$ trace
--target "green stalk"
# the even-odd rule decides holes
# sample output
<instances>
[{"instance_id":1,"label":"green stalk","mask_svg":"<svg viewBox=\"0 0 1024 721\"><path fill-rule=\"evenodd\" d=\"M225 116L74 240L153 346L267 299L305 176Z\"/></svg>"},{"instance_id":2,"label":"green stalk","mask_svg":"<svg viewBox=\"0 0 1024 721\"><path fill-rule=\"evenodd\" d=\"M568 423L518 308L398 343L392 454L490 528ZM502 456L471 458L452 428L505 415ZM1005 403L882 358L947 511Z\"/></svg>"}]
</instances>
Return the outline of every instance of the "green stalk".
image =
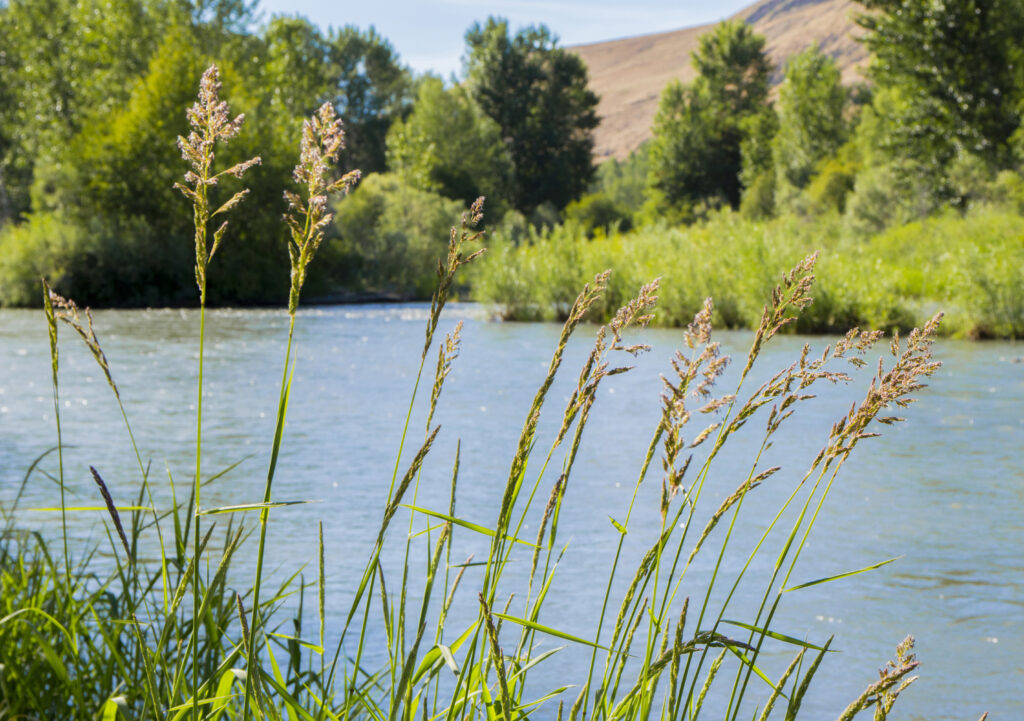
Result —
<instances>
[{"instance_id":1,"label":"green stalk","mask_svg":"<svg viewBox=\"0 0 1024 721\"><path fill-rule=\"evenodd\" d=\"M252 614L248 647L246 685L242 718L248 718L248 707L256 664L257 633L260 626L259 605L269 508L265 506L260 510L260 532L257 555L256 575L253 589ZM290 315L289 329L286 350L286 357L283 371L271 457L266 480L263 500L263 504L269 504L271 500L272 485L275 474L283 432L294 365L292 358L293 337L296 317L294 311Z\"/></svg>"},{"instance_id":2,"label":"green stalk","mask_svg":"<svg viewBox=\"0 0 1024 721\"><path fill-rule=\"evenodd\" d=\"M68 548L65 493L65 482L63 458L63 449L59 400L59 386L58 377L59 359L57 341L57 327L52 304L49 293L49 289L44 280L44 301L49 329L50 347L52 374L52 391L57 439L58 465L58 475L60 495L62 534L62 544L65 567L65 579L67 587L68 603L70 604L72 592L71 583L70 557Z\"/></svg>"},{"instance_id":3,"label":"green stalk","mask_svg":"<svg viewBox=\"0 0 1024 721\"><path fill-rule=\"evenodd\" d=\"M200 597L200 568L199 557L201 541L200 522L201 458L202 434L202 402L205 323L206 286L204 277L200 295L200 325L198 371L196 446L196 466L194 479L193 498L194 528L193 541L193 617L191 642L193 655L192 683L193 715L194 721L199 721L198 690L199 683L198 678L199 655L198 650L198 636Z\"/></svg>"}]
</instances>

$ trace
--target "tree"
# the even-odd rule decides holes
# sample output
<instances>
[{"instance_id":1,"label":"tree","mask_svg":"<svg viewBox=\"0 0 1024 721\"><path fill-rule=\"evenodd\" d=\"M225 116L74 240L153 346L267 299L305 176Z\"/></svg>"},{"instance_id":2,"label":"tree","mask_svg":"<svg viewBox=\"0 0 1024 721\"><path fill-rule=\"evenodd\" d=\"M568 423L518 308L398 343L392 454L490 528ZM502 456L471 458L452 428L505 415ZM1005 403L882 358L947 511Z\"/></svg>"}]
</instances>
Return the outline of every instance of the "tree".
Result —
<instances>
[{"instance_id":1,"label":"tree","mask_svg":"<svg viewBox=\"0 0 1024 721\"><path fill-rule=\"evenodd\" d=\"M717 202L732 203L739 194L739 144L731 142L737 132L723 132L706 85L699 83L684 85L675 80L664 89L653 124L653 137L650 149L648 184L666 206L682 211L681 219L686 219L693 207L699 202Z\"/></svg>"},{"instance_id":2,"label":"tree","mask_svg":"<svg viewBox=\"0 0 1024 721\"><path fill-rule=\"evenodd\" d=\"M69 142L90 118L105 116L127 100L137 75L143 72L158 43L159 29L147 4L141 0L126 0L111 4L101 0L17 0L0 4L0 213L16 219L30 210L29 189L33 182L36 163L59 164Z\"/></svg>"},{"instance_id":3,"label":"tree","mask_svg":"<svg viewBox=\"0 0 1024 721\"><path fill-rule=\"evenodd\" d=\"M529 26L510 36L507 20L491 17L485 25L474 24L466 34L468 53L466 61L467 83L473 97L483 110L500 128L513 165L511 196L514 207L527 215L545 201L561 208L584 193L595 175L592 156L594 142L592 132L599 122L596 114L597 96L589 90L586 66L578 56L557 46L557 38L544 26Z\"/></svg>"},{"instance_id":4,"label":"tree","mask_svg":"<svg viewBox=\"0 0 1024 721\"><path fill-rule=\"evenodd\" d=\"M765 38L754 33L751 26L740 20L722 22L712 31L700 37L698 50L694 52L692 59L694 66L716 105L720 105L723 112L736 117L744 117L757 112L763 107L768 96L768 80L771 67L764 50Z\"/></svg>"},{"instance_id":5,"label":"tree","mask_svg":"<svg viewBox=\"0 0 1024 721\"><path fill-rule=\"evenodd\" d=\"M844 118L847 94L841 83L841 74L834 60L824 54L815 46L793 57L787 62L784 80L780 87L776 110L779 121L779 128L772 142L773 162L777 172L777 194L783 200L807 186L822 160L833 155L845 141L846 125Z\"/></svg>"},{"instance_id":6,"label":"tree","mask_svg":"<svg viewBox=\"0 0 1024 721\"><path fill-rule=\"evenodd\" d=\"M263 31L262 38L265 46L262 70L266 77L265 86L269 92L271 101L281 111L295 118L306 118L326 100L329 88L329 66L330 44L317 27L304 18L281 16L272 19Z\"/></svg>"},{"instance_id":7,"label":"tree","mask_svg":"<svg viewBox=\"0 0 1024 721\"><path fill-rule=\"evenodd\" d=\"M779 128L779 120L774 108L765 104L760 111L745 118L742 124L741 159L740 181L743 188L740 210L745 216L755 219L770 217L775 211L776 173L773 160L772 145Z\"/></svg>"},{"instance_id":8,"label":"tree","mask_svg":"<svg viewBox=\"0 0 1024 721\"><path fill-rule=\"evenodd\" d=\"M499 206L506 192L512 167L497 124L483 113L462 86L446 89L440 78L428 76L421 81L413 111L406 120L398 120L392 126L387 137L387 163L389 168L407 182L418 188L470 203L481 195L487 196L489 212L500 218Z\"/></svg>"},{"instance_id":9,"label":"tree","mask_svg":"<svg viewBox=\"0 0 1024 721\"><path fill-rule=\"evenodd\" d=\"M740 200L742 160L741 146L745 136L744 125L747 119L763 111L768 93L769 64L764 51L764 38L756 34L742 21L723 22L702 38L692 61L700 74L692 84L685 86L677 81L669 84L664 91L654 122L649 175L649 184L667 206L683 211L684 218L689 209L701 203L722 201L736 208Z\"/></svg>"},{"instance_id":10,"label":"tree","mask_svg":"<svg viewBox=\"0 0 1024 721\"><path fill-rule=\"evenodd\" d=\"M360 169L364 174L386 170L386 136L392 122L410 111L413 87L410 71L400 63L398 55L388 41L376 33L374 27L364 32L352 26L346 27L329 35L327 82L329 97L344 122L347 139L339 167L341 171Z\"/></svg>"},{"instance_id":11,"label":"tree","mask_svg":"<svg viewBox=\"0 0 1024 721\"><path fill-rule=\"evenodd\" d=\"M1020 124L1021 74L1022 49L1019 40L1024 32L1024 5L1018 0L858 0L872 12L858 17L857 22L868 31L864 41L875 57L868 73L880 88L893 90L902 100L887 107L894 112L881 116L886 128L881 137L884 150L898 161L899 169L927 180L941 194L948 166L961 152L976 154L997 165L1007 162L1009 141Z\"/></svg>"}]
</instances>

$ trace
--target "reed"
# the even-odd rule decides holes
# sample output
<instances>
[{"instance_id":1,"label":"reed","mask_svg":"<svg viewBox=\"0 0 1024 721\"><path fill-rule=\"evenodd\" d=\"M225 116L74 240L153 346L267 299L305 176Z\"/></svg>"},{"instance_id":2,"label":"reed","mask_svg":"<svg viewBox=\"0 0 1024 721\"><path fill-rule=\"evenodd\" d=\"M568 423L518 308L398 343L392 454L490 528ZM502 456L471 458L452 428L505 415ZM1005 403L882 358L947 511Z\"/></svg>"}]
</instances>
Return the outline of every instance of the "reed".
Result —
<instances>
[{"instance_id":1,"label":"reed","mask_svg":"<svg viewBox=\"0 0 1024 721\"><path fill-rule=\"evenodd\" d=\"M555 409L558 431L550 440L538 431L571 338L607 299L612 277L599 272L570 303L546 374L528 410L489 526L458 516L460 453L453 458L447 508L427 509L419 499L421 474L443 429L433 422L462 341L460 325L438 340L446 305L463 267L480 255L481 198L452 230L427 319L419 365L377 532L347 610L339 619L327 616L325 550L321 524L316 583L307 584L298 569L271 585L263 571L270 513L304 501L275 499L273 491L296 359L293 337L303 283L331 218L327 199L352 187L356 174L338 176L333 167L344 138L333 108L324 105L304 126L295 178L300 191L286 193L291 282L283 372L263 496L253 502L215 508L200 505L203 489L233 471L233 466L202 476L202 370L207 266L224 237L225 223L208 235L208 224L244 199L244 189L211 213L210 193L225 175L241 177L258 158L214 174L214 147L238 133L243 119L230 120L213 67L202 78L198 103L188 112L195 132L178 141L191 168L180 190L193 202L200 310L195 475L181 500L169 473L170 505L156 503L152 479L89 313L47 290L45 297L58 425L59 327L62 320L90 350L117 401L140 468L137 488L105 481L99 469L91 470L108 521L109 564L98 561L99 548L69 549L63 481L63 436L30 467L24 485L45 474L56 450L63 551L57 560L41 533L18 530L18 506L3 510L4 531L0 541L0 718L139 719L282 719L312 721L463 721L695 719L714 707L726 717L795 718L833 639L798 640L775 628L776 613L792 593L873 570L888 562L801 584L793 572L837 476L851 454L883 425L901 421L887 409L908 405L938 365L930 356L939 316L901 341L894 336L863 398L822 437L821 450L803 474L764 463L763 453L821 385L850 382L847 366L863 367L882 334L853 330L816 357L808 349L774 374L752 374L763 349L810 306L817 255L802 258L770 292L734 386L721 390L729 360L714 337L715 306L709 298L698 307L664 376L662 406L628 504L608 529L618 542L599 590L599 621L585 638L562 630L546 604L565 548L557 537L568 485L577 481L579 450L604 379L630 371L632 358L649 349L626 338L653 320L664 283L647 282L599 327L564 408ZM845 720L869 709L884 719L918 667L908 639L884 673L839 716ZM733 534L751 492L787 478L793 487L752 548L741 548ZM645 483L660 486L655 540L635 566L623 551ZM708 498L726 454L743 454L736 433L761 427L744 471L717 505ZM571 680L558 668L558 649L544 650L545 638L580 646L589 658L584 676ZM755 614L734 620L740 584L763 588ZM452 556L454 537L476 540L485 555L459 563ZM240 587L232 566L238 552L254 554L255 576ZM768 651L789 650L793 660L773 679L761 660ZM507 573L514 548L531 553L525 584ZM400 550L401 568L388 571L380 560L389 547ZM695 561L706 557L713 571L707 580L692 579ZM465 594L476 612L457 611L454 603ZM258 514L252 536L237 519ZM422 384L430 390L422 411L416 401ZM739 558L739 572L725 573L726 561ZM768 572L754 571L772 548ZM368 646L382 630L384 651ZM393 531L408 512L407 533ZM418 445L407 433L422 426ZM429 381L428 359L438 357Z\"/></svg>"}]
</instances>

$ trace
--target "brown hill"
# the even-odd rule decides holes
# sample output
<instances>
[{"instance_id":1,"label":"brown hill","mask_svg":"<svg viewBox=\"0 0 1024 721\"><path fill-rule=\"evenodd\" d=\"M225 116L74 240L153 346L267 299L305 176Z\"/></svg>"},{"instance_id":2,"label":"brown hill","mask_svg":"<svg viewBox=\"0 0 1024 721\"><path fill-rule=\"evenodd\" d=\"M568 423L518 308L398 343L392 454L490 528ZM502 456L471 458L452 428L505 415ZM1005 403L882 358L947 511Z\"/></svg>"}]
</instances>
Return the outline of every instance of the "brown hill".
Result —
<instances>
[{"instance_id":1,"label":"brown hill","mask_svg":"<svg viewBox=\"0 0 1024 721\"><path fill-rule=\"evenodd\" d=\"M572 47L588 65L591 87L601 98L598 110L602 122L596 131L595 154L599 160L608 157L624 158L648 138L662 89L671 80L691 81L695 76L690 55L697 47L698 38L714 25L703 26ZM785 59L815 43L839 62L845 83L856 81L868 55L857 39L861 31L852 20L853 14L864 9L850 0L762 0L734 16L744 19L766 38L766 48L776 68L774 79L778 80Z\"/></svg>"}]
</instances>

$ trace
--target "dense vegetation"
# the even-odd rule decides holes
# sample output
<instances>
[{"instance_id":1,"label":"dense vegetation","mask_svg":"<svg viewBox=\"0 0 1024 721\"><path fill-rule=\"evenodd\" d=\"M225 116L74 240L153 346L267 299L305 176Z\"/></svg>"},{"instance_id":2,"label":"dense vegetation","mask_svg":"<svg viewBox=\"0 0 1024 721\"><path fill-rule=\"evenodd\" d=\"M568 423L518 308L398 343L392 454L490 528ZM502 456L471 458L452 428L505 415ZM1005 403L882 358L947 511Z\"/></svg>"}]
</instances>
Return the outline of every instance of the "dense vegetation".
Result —
<instances>
[{"instance_id":1,"label":"dense vegetation","mask_svg":"<svg viewBox=\"0 0 1024 721\"><path fill-rule=\"evenodd\" d=\"M699 76L691 85L669 84L662 97L651 143L624 162L603 165L593 192L567 208L562 225L539 229L500 229L496 234L500 250L476 277L476 297L499 304L506 318L553 318L565 313L565 289L599 267L611 267L627 279L661 274L678 295L658 319L669 324L681 323L698 308L702 293L714 293L721 323L751 328L772 279L765 269L792 262L815 248L824 251L819 275L824 299L801 322L805 331L834 331L850 324L903 329L923 322L939 306L951 312L945 331L975 337L1020 337L1024 331L1024 129L1020 126L1024 104L1024 7L1016 0L940 3L867 1L871 13L860 17L874 59L867 74L872 84L845 88L834 61L813 47L788 59L775 102L770 101L764 41L741 22L726 22L702 38L693 60Z\"/></svg>"},{"instance_id":2,"label":"dense vegetation","mask_svg":"<svg viewBox=\"0 0 1024 721\"><path fill-rule=\"evenodd\" d=\"M187 276L190 229L170 184L180 177L178 151L168 139L184 131L180 112L207 61L218 60L231 103L252 117L230 151L239 159L259 152L246 214L235 222L242 241L226 249L213 274L210 303L274 303L284 288L274 264L286 252L280 189L289 182L289 155L302 117L326 100L343 118L348 139L338 172L360 169L364 179L348 199L338 202L335 222L325 230L323 261L310 272L308 298L331 301L365 294L427 299L448 217L483 194L488 199L488 230L500 249L470 277L470 293L512 318L559 317L585 272L605 266L700 282L661 322L678 323L693 315L703 294L727 286L741 312L716 311L725 324L750 326L769 282L760 264L729 257L738 244L788 264L812 249L824 250L822 276L834 303L802 320L805 331L832 330L849 322L903 327L922 322L934 306L950 308L954 318L945 331L977 336L1020 336L1023 322L1017 261L1024 243L1017 220L1024 211L1024 1L982 0L939 4L918 0L864 0L865 43L874 56L863 83L846 86L834 61L812 46L773 69L762 39L741 22L723 22L699 41L695 82L666 86L648 143L623 162L591 163L597 99L587 88L587 69L542 26L513 30L495 17L467 29L464 74L453 83L430 75L415 78L383 37L351 27L325 32L299 17L276 17L257 25L252 5L229 0L190 5L168 0L51 0L0 6L0 305L34 304L38 277L94 305L193 304ZM698 273L686 263L692 244L715 247L714 267Z\"/></svg>"},{"instance_id":3,"label":"dense vegetation","mask_svg":"<svg viewBox=\"0 0 1024 721\"><path fill-rule=\"evenodd\" d=\"M436 259L445 249L436 218L451 216L449 198L466 204L486 193L497 218L502 207L530 215L542 204L549 216L583 192L594 174L591 157L596 98L587 88L586 71L578 57L561 49L547 28L527 27L513 34L504 21L492 19L467 31L467 82L451 88L432 76L414 78L384 37L352 27L324 32L300 17L277 16L258 26L255 3L221 0L193 4L176 0L13 0L0 6L0 305L37 304L38 277L46 276L56 288L95 305L194 304L187 271L191 231L171 184L181 178L180 154L172 139L186 130L183 112L204 67L216 60L231 104L251 118L228 153L262 156L262 165L252 173L246 213L234 222L241 241L225 249L211 285L211 303L275 303L285 286L275 267L286 251L281 188L288 186L295 141L303 117L328 101L342 118L349 143L338 172L360 169L365 177L391 170L395 176L367 183L366 194L327 231L328 260L310 278L310 292L320 296L340 290L385 290L427 298ZM358 215L372 224L349 234L345 220Z\"/></svg>"},{"instance_id":4,"label":"dense vegetation","mask_svg":"<svg viewBox=\"0 0 1024 721\"><path fill-rule=\"evenodd\" d=\"M419 363L395 465L381 473L380 527L358 578L345 579L351 604L341 618L326 614L327 553L321 524L316 581L307 585L299 568L277 578L263 565L271 516L304 499L278 500L273 491L292 387L299 300L330 223L329 197L347 193L357 174L334 172L342 162L343 126L330 102L305 121L287 214L289 262L277 270L290 279L283 373L262 499L211 508L208 488L232 469L209 473L203 423L204 381L206 305L219 252L241 241L220 218L238 219L248 188L222 193L219 178L249 179L261 160L224 152L245 127L221 99L218 69L204 71L197 102L188 110L190 133L177 139L189 171L175 190L190 200L199 302L194 475L154 497L158 476L151 473L89 313L44 285L42 296L49 344L56 445L31 464L10 507L0 507L0 718L217 721L232 719L521 721L538 711L573 721L675 721L712 707L726 718L798 718L807 692L833 639L801 640L774 629L792 593L877 569L891 561L804 581L798 562L840 469L877 426L901 421L885 412L908 404L938 366L929 353L942 315L889 347L865 393L821 438L821 450L803 471L768 465L762 454L825 384L849 382L849 365L862 367L883 333L852 330L816 358L803 353L762 383L752 372L764 347L811 304L815 255L799 260L768 298L740 372L726 377L729 361L713 337L712 299L705 299L683 336L687 349L673 355L648 450L638 470L631 500L617 518L597 520L613 540L614 554L592 578L608 580L571 591L600 599L600 614L586 638L563 632L547 601L566 541L556 536L566 488L580 474L576 458L604 379L631 370L633 358L649 347L629 344L627 333L648 323L658 302L659 281L642 284L598 331L564 408L555 438L539 428L569 343L593 306L607 303L609 272L600 272L570 303L548 370L531 403L488 527L457 516L461 446L456 446L446 507L423 508L432 448L442 429L434 422L446 379L460 351L461 321L442 338L443 311L461 268L480 256L482 201L475 202L450 234L433 292ZM88 467L105 518L109 549L73 543L68 516L89 509L68 504L72 474L61 426L63 333L85 343L113 393L137 462L135 479L108 484L101 469ZM867 709L884 720L918 666L910 636L897 646L896 656L838 716L849 721ZM746 497L768 483L790 485L752 547L732 537ZM42 534L22 527L18 504L26 484L52 481L54 523ZM568 673L544 642L554 639L580 647L590 659L585 671ZM231 566L240 552L255 559L251 585ZM463 563L451 557L456 534L479 553ZM623 549L629 533L650 548L638 559ZM257 513L260 522L249 543L240 520ZM639 505L653 501L656 522L640 521ZM529 574L506 573L517 558L529 562ZM645 480L661 493L639 494Z\"/></svg>"}]
</instances>

